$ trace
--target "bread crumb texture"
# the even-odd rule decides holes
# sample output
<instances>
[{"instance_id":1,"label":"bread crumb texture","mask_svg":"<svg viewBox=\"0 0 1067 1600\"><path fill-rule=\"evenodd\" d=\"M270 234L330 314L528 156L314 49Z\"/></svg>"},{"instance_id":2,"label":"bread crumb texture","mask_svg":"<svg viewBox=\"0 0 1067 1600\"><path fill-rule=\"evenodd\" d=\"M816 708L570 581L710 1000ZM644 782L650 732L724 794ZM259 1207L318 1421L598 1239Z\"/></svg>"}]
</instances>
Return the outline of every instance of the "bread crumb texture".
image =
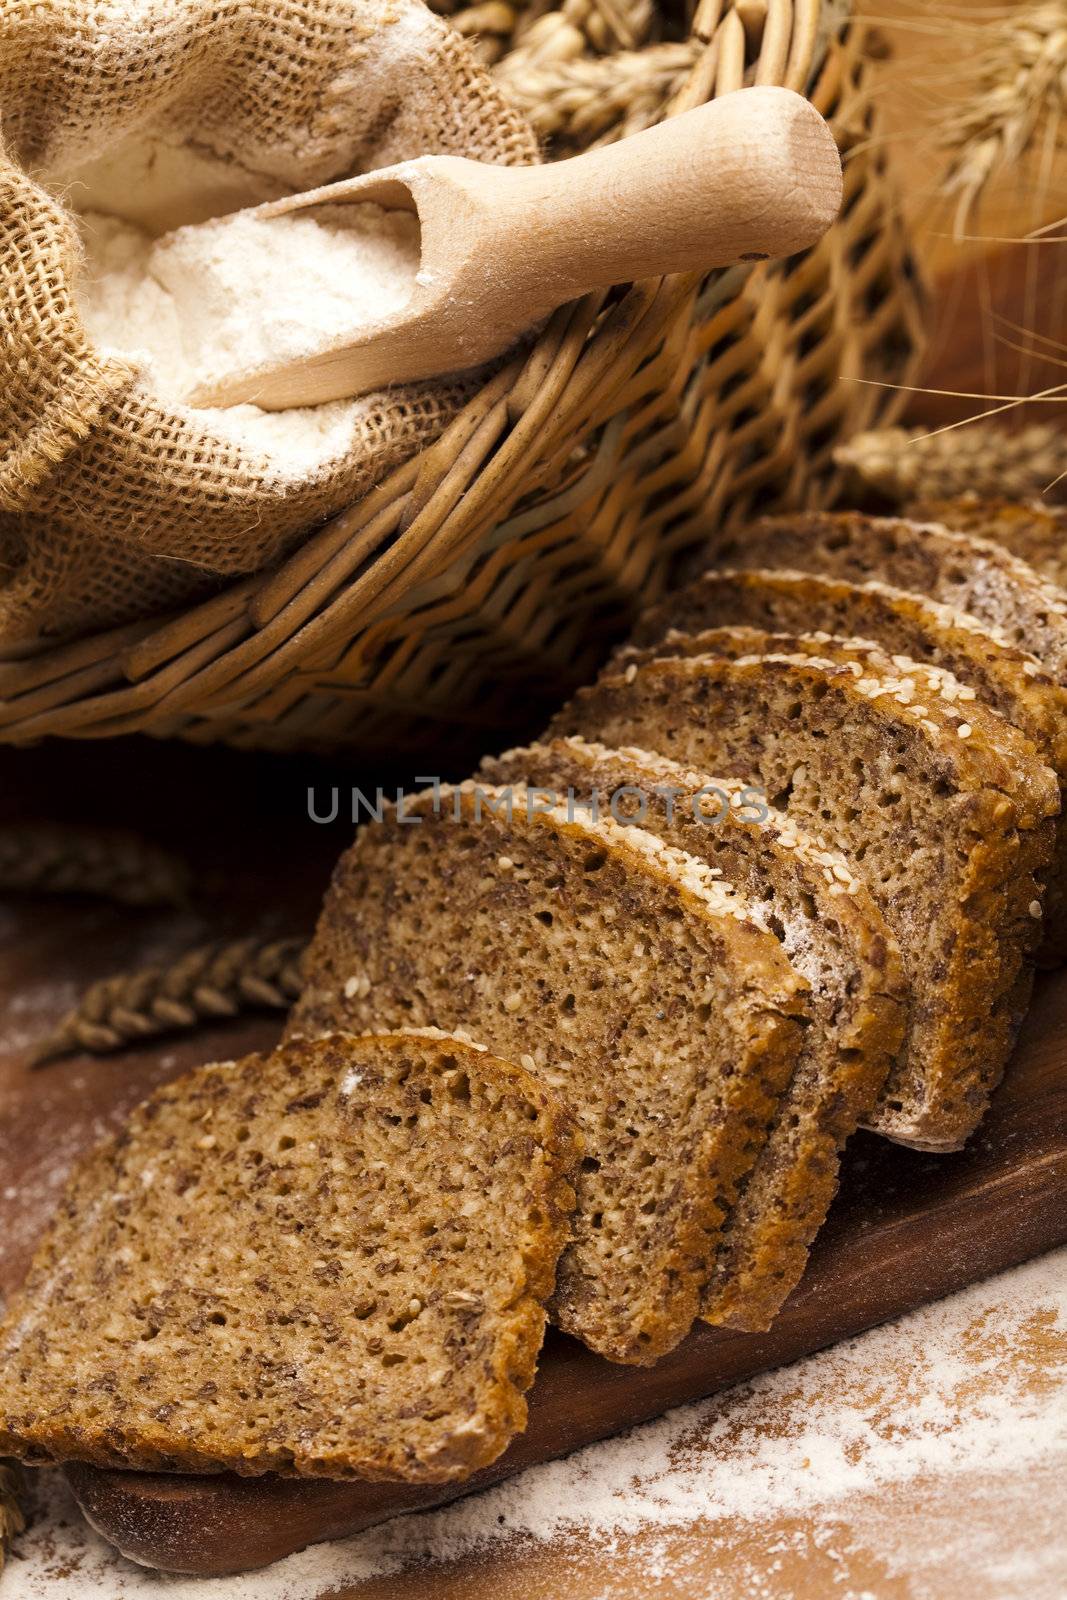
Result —
<instances>
[{"instance_id":1,"label":"bread crumb texture","mask_svg":"<svg viewBox=\"0 0 1067 1600\"><path fill-rule=\"evenodd\" d=\"M738 569L788 568L861 583L876 580L922 595L994 626L1000 637L1036 657L1058 682L1067 684L1067 596L1039 570L995 540L905 518L873 517L854 512L810 512L757 520L738 534L723 532L709 552L715 565Z\"/></svg>"},{"instance_id":2,"label":"bread crumb texture","mask_svg":"<svg viewBox=\"0 0 1067 1600\"><path fill-rule=\"evenodd\" d=\"M119 1137L90 1156L77 1171L0 1336L0 1452L31 1461L75 1459L106 1466L202 1473L219 1471L431 1482L457 1480L492 1461L523 1426L558 1255L565 1239L580 1148L573 1122L549 1091L520 1069L453 1038L398 1034L361 1037L339 1035L196 1071L160 1089L136 1111Z\"/></svg>"},{"instance_id":3,"label":"bread crumb texture","mask_svg":"<svg viewBox=\"0 0 1067 1600\"><path fill-rule=\"evenodd\" d=\"M408 802L404 817L365 827L337 868L309 957L307 988L292 1017L292 1030L309 1034L379 1024L463 1028L532 1072L572 1107L585 1141L572 1239L561 1259L552 1312L559 1324L611 1359L646 1364L688 1333L713 1264L721 1226L762 1145L794 1067L810 1009L807 985L737 890L692 856L639 829L527 807L527 792L484 783Z\"/></svg>"},{"instance_id":4,"label":"bread crumb texture","mask_svg":"<svg viewBox=\"0 0 1067 1600\"><path fill-rule=\"evenodd\" d=\"M754 568L742 571L712 569L646 613L637 626L636 643L618 652L618 668L626 671L653 655L732 652L718 643L725 629L764 630L775 642L762 648L813 655L831 645L836 660L850 657L858 670L881 654L881 676L896 679L895 695L911 695L910 705L921 707L928 692L934 692L955 722L957 737L967 740L977 732L968 708L976 701L1031 740L1042 759L1056 772L1062 798L1055 859L1048 877L1041 965L1060 965L1067 957L1067 834L1064 827L1063 798L1067 791L1067 691L1034 656L1016 646L999 624L877 580L862 583L815 573Z\"/></svg>"},{"instance_id":5,"label":"bread crumb texture","mask_svg":"<svg viewBox=\"0 0 1067 1600\"><path fill-rule=\"evenodd\" d=\"M618 672L579 692L553 723L552 732L616 744L639 743L694 768L734 776L763 787L768 803L841 851L867 886L899 943L912 999L908 1036L870 1124L891 1137L926 1149L956 1149L976 1127L1004 1067L1029 1000L1033 954L1041 926L1029 915L1052 857L1059 784L1027 740L940 669L887 658L874 647L825 643L815 655L760 653L769 636L759 630L716 629L716 653L644 661L632 679Z\"/></svg>"},{"instance_id":6,"label":"bread crumb texture","mask_svg":"<svg viewBox=\"0 0 1067 1600\"><path fill-rule=\"evenodd\" d=\"M907 999L897 943L870 896L842 857L799 829L788 814L751 807L751 791L733 779L713 778L634 746L620 752L576 737L513 750L482 764L488 781L537 784L570 794L574 804L616 813L704 862L710 871L734 883L810 988L811 1012L790 1085L782 1096L769 1133L722 1232L714 1267L702 1297L701 1314L711 1322L744 1330L765 1330L804 1271L808 1250L836 1190L839 1150L860 1119L871 1112L904 1035Z\"/></svg>"}]
</instances>

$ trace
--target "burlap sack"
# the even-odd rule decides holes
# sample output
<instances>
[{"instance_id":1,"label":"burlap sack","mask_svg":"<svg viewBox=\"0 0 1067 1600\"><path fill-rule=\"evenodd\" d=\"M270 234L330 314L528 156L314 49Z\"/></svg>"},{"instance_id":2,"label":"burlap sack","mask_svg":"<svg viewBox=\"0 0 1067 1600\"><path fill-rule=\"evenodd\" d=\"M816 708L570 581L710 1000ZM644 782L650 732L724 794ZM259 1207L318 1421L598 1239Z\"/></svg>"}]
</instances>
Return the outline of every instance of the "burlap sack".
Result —
<instances>
[{"instance_id":1,"label":"burlap sack","mask_svg":"<svg viewBox=\"0 0 1067 1600\"><path fill-rule=\"evenodd\" d=\"M413 0L0 0L0 289L3 323L0 399L0 647L42 636L78 633L159 611L212 587L222 576L254 571L274 561L318 521L344 507L439 432L470 390L462 381L406 385L373 396L353 454L309 481L280 480L270 460L158 401L137 371L94 350L79 320L71 289L82 258L76 224L64 201L74 195L82 209L146 211L149 175L164 170L176 146L206 159L219 193L175 202L167 227L425 153L452 152L507 164L536 160L535 138L471 57L461 37Z\"/></svg>"}]
</instances>

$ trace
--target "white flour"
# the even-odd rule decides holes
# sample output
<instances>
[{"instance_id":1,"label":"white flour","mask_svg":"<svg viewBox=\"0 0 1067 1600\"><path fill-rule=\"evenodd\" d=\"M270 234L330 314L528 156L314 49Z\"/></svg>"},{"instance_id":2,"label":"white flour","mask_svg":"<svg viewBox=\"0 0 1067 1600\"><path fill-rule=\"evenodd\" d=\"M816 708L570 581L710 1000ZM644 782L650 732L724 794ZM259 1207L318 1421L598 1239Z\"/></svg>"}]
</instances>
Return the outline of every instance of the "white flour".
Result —
<instances>
[{"instance_id":1,"label":"white flour","mask_svg":"<svg viewBox=\"0 0 1067 1600\"><path fill-rule=\"evenodd\" d=\"M671 1552L670 1531L699 1525L701 1546L766 1526L768 1538L743 1590L749 1600L778 1593L775 1571L789 1551L781 1520L805 1518L824 1553L850 1531L871 1541L887 1571L906 1573L914 1600L936 1600L944 1589L923 1577L923 1562L940 1557L947 1536L955 1569L969 1574L976 1594L996 1593L997 1600L1062 1600L1058 1574L1064 1551L1054 1534L1067 1458L1067 1250L1062 1250L870 1333L564 1460L531 1470L514 1481L435 1513L402 1518L347 1541L315 1547L262 1572L223 1580L162 1579L119 1560L84 1528L61 1488L50 1483L42 1517L0 1582L3 1600L54 1600L61 1577L63 1600L115 1600L152 1595L164 1600L304 1600L424 1561L449 1561L507 1546L565 1541L596 1551L608 1575L613 1551L641 1552L647 1589L685 1573ZM990 1517L1014 1494L1021 1514L1041 1484L1048 1484L1050 1540L1021 1550ZM861 1600L862 1591L837 1581L834 1600ZM893 1503L910 1485L913 1493L905 1516Z\"/></svg>"},{"instance_id":2,"label":"white flour","mask_svg":"<svg viewBox=\"0 0 1067 1600\"><path fill-rule=\"evenodd\" d=\"M364 204L305 215L265 219L245 214L187 226L157 240L130 222L90 212L80 219L87 264L78 288L78 306L91 338L101 348L143 368L146 384L170 407L183 408L198 388L237 372L317 350L399 310L411 296L419 263L419 229L415 215ZM190 416L213 433L222 434L267 457L281 474L304 474L343 455L365 403L357 399L269 414L252 405L196 409Z\"/></svg>"}]
</instances>

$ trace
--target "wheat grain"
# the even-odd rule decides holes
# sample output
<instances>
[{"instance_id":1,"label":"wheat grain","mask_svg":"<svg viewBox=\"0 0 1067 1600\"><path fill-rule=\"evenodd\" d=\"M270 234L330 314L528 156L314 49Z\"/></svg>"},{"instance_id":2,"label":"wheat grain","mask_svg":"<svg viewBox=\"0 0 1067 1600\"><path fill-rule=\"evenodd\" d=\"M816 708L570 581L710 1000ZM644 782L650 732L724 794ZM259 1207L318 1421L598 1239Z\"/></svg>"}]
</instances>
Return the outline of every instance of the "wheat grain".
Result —
<instances>
[{"instance_id":1,"label":"wheat grain","mask_svg":"<svg viewBox=\"0 0 1067 1600\"><path fill-rule=\"evenodd\" d=\"M101 1055L169 1032L184 1031L250 1010L287 1008L300 992L304 938L270 940L245 939L193 949L168 966L152 966L138 972L118 974L91 985L78 1004L33 1052L34 1066L80 1050Z\"/></svg>"},{"instance_id":2,"label":"wheat grain","mask_svg":"<svg viewBox=\"0 0 1067 1600\"><path fill-rule=\"evenodd\" d=\"M21 1502L22 1479L18 1467L13 1463L0 1460L0 1573L4 1567L6 1555L12 1540L25 1528L25 1519Z\"/></svg>"},{"instance_id":3,"label":"wheat grain","mask_svg":"<svg viewBox=\"0 0 1067 1600\"><path fill-rule=\"evenodd\" d=\"M935 499L949 498L972 491L979 495L1024 499L1040 496L1063 471L1067 450L1063 429L1047 424L1034 424L1015 431L977 422L950 433L927 434L922 431L891 428L860 434L836 448L833 461L852 475L852 490L872 490L897 504L914 498Z\"/></svg>"},{"instance_id":4,"label":"wheat grain","mask_svg":"<svg viewBox=\"0 0 1067 1600\"><path fill-rule=\"evenodd\" d=\"M520 16L514 7L501 0L486 0L484 3L463 8L450 16L451 24L467 38L470 46L483 64L491 65L511 48L513 35Z\"/></svg>"},{"instance_id":5,"label":"wheat grain","mask_svg":"<svg viewBox=\"0 0 1067 1600\"><path fill-rule=\"evenodd\" d=\"M940 184L945 195L958 197L955 220L956 234L965 233L969 217L993 177L1018 163L1042 136L1062 142L1062 119L1067 109L1067 0L1042 0L1036 4L1017 4L1009 14L981 24L976 33L983 63L976 90L952 109L941 130L940 143L952 154Z\"/></svg>"},{"instance_id":6,"label":"wheat grain","mask_svg":"<svg viewBox=\"0 0 1067 1600\"><path fill-rule=\"evenodd\" d=\"M0 827L0 891L90 894L129 905L181 904L188 893L188 873L184 865L171 854L125 830L47 823L22 823Z\"/></svg>"},{"instance_id":7,"label":"wheat grain","mask_svg":"<svg viewBox=\"0 0 1067 1600\"><path fill-rule=\"evenodd\" d=\"M556 144L587 148L590 144L611 142L645 128L660 118L663 106L683 84L696 63L702 48L698 41L654 45L640 51L622 51L610 56L547 61L527 60L523 51L508 57L496 68L496 80L514 105L528 117L540 137Z\"/></svg>"}]
</instances>

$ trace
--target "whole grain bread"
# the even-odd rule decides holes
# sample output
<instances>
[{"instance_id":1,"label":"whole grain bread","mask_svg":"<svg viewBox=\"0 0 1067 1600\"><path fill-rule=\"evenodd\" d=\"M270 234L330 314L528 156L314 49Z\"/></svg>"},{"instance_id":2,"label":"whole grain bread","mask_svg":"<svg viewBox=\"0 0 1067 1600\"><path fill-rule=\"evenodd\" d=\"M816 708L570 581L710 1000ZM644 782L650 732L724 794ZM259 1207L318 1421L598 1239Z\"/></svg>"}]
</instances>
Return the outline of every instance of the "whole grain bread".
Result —
<instances>
[{"instance_id":1,"label":"whole grain bread","mask_svg":"<svg viewBox=\"0 0 1067 1600\"><path fill-rule=\"evenodd\" d=\"M887 655L938 665L975 690L979 699L1027 735L1058 778L1062 798L1056 850L1047 885L1041 964L1055 965L1067 958L1067 835L1063 802L1067 789L1067 692L1033 656L1009 642L999 628L925 597L873 581L861 584L816 574L756 568L742 571L712 569L640 618L633 638L646 654L706 654L722 647L705 630L736 625L794 637L795 643L779 640L774 649L819 654L828 635L874 640ZM617 658L623 664L639 657L624 648ZM684 630L680 645L675 637L678 629Z\"/></svg>"},{"instance_id":2,"label":"whole grain bread","mask_svg":"<svg viewBox=\"0 0 1067 1600\"><path fill-rule=\"evenodd\" d=\"M573 738L511 751L483 763L482 776L496 785L527 783L652 831L664 841L693 855L740 889L811 988L812 1012L790 1086L783 1097L768 1138L725 1225L712 1277L702 1297L702 1315L712 1323L748 1330L765 1330L802 1274L808 1251L836 1190L840 1148L864 1116L870 1113L904 1036L907 997L897 944L867 890L839 853L820 844L786 816L756 803L734 779L716 780L641 749L614 750Z\"/></svg>"},{"instance_id":3,"label":"whole grain bread","mask_svg":"<svg viewBox=\"0 0 1067 1600\"><path fill-rule=\"evenodd\" d=\"M735 661L756 655L797 656L845 666L858 677L879 676L896 694L901 677L907 678L930 704L918 704L913 712L947 725L950 732L964 727L964 738L978 737L979 744L996 752L1024 790L1045 790L1054 785L1058 792L1052 816L1059 817L1058 778L1030 737L945 668L887 652L872 640L839 637L821 632L802 634L775 632L753 626L740 625L706 629L696 636L672 630L664 641L643 651L634 648L625 666L670 657L722 656Z\"/></svg>"},{"instance_id":4,"label":"whole grain bread","mask_svg":"<svg viewBox=\"0 0 1067 1600\"><path fill-rule=\"evenodd\" d=\"M290 1044L271 1055L205 1067L164 1087L135 1111L123 1132L78 1169L0 1335L0 1439L3 1451L30 1460L81 1460L114 1467L440 1482L460 1479L493 1460L523 1426L557 1260L567 1234L580 1146L572 1118L542 1083L470 1043L439 1035L397 1034Z\"/></svg>"},{"instance_id":5,"label":"whole grain bread","mask_svg":"<svg viewBox=\"0 0 1067 1600\"><path fill-rule=\"evenodd\" d=\"M1040 883L1050 859L1058 790L1054 775L1038 761L1022 735L976 703L973 692L933 666L882 673L864 659L746 654L738 647L738 658L699 656L637 661L578 693L551 724L553 736L576 734L620 747L636 742L696 768L725 774L764 789L770 803L839 848L869 887L899 942L912 993L909 1030L902 1056L892 1072L870 1125L900 1142L934 1150L957 1149L976 1126L1007 1059L1030 994L1032 953L1040 928Z\"/></svg>"},{"instance_id":6,"label":"whole grain bread","mask_svg":"<svg viewBox=\"0 0 1067 1600\"><path fill-rule=\"evenodd\" d=\"M740 894L697 861L642 830L568 814L531 791L472 783L419 796L362 828L335 872L308 960L306 988L290 1019L291 1034L401 1022L464 1028L535 1073L572 1107L585 1141L572 1240L561 1258L552 1313L558 1324L613 1360L647 1364L679 1341L691 1327L714 1260L721 1225L761 1147L793 1070L809 1008L806 986Z\"/></svg>"},{"instance_id":7,"label":"whole grain bread","mask_svg":"<svg viewBox=\"0 0 1067 1600\"><path fill-rule=\"evenodd\" d=\"M1058 682L1067 686L1067 595L1002 545L938 526L897 518L869 517L859 513L811 512L758 520L737 533L722 533L709 545L709 564L733 569L782 568L861 581L877 580L926 596L999 628L1002 636L1022 650L1032 653Z\"/></svg>"},{"instance_id":8,"label":"whole grain bread","mask_svg":"<svg viewBox=\"0 0 1067 1600\"><path fill-rule=\"evenodd\" d=\"M904 513L913 520L938 523L953 531L969 534L1002 546L1061 588L1067 589L1067 507L1038 501L1016 501L1000 498L985 498L970 494L950 499L926 499L908 504Z\"/></svg>"}]
</instances>

